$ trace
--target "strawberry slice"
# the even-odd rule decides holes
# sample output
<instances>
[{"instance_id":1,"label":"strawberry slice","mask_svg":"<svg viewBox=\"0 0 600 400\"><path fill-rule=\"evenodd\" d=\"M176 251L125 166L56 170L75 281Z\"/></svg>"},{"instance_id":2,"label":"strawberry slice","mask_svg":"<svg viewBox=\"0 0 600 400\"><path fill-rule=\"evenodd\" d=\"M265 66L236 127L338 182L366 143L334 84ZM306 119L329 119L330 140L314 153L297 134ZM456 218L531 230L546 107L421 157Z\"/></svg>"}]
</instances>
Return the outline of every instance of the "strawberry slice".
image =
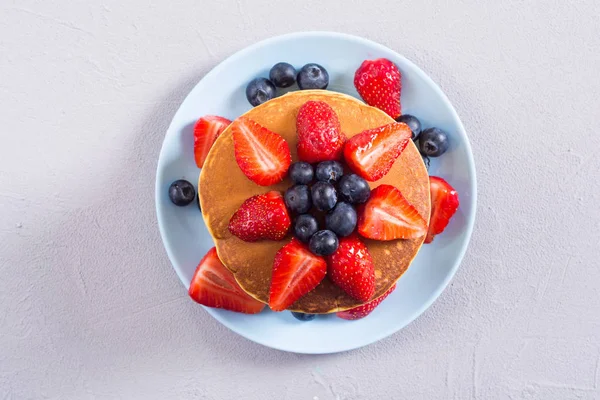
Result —
<instances>
[{"instance_id":1,"label":"strawberry slice","mask_svg":"<svg viewBox=\"0 0 600 400\"><path fill-rule=\"evenodd\" d=\"M293 238L291 242L281 248L277 253L275 257L270 290L269 305L272 310L277 311L282 311L286 309L303 296L315 288L325 277L327 270L327 265L325 259L311 253L307 246L301 243L297 238Z\"/></svg>"},{"instance_id":2,"label":"strawberry slice","mask_svg":"<svg viewBox=\"0 0 600 400\"><path fill-rule=\"evenodd\" d=\"M322 101L308 101L301 106L298 112L296 124L298 139L297 149L300 160L312 163L329 160L337 160L341 159L343 149L346 138L341 131L340 123L336 113L328 104Z\"/></svg>"},{"instance_id":3,"label":"strawberry slice","mask_svg":"<svg viewBox=\"0 0 600 400\"><path fill-rule=\"evenodd\" d=\"M337 312L336 315L340 318L348 320L354 320L363 318L370 314L387 296L395 290L397 284L395 284L389 289L381 296L367 303L351 309L345 311Z\"/></svg>"},{"instance_id":4,"label":"strawberry slice","mask_svg":"<svg viewBox=\"0 0 600 400\"><path fill-rule=\"evenodd\" d=\"M406 199L398 189L390 185L381 185L372 191L369 200L365 203L364 207L360 212L358 220L358 232L363 236L367 238L385 241L396 239L411 239L423 236L427 231L427 226L426 222L414 207Z\"/></svg>"},{"instance_id":5,"label":"strawberry slice","mask_svg":"<svg viewBox=\"0 0 600 400\"><path fill-rule=\"evenodd\" d=\"M344 157L350 169L368 181L375 181L380 179L388 173L396 159L398 158L408 143L412 136L412 132L406 124L394 122L374 129L366 130L348 140L344 147Z\"/></svg>"},{"instance_id":6,"label":"strawberry slice","mask_svg":"<svg viewBox=\"0 0 600 400\"><path fill-rule=\"evenodd\" d=\"M248 295L239 285L232 274L222 263L218 257L215 246L204 257L200 262L190 283L189 292L190 297L197 302L205 306L224 309L232 311L250 314L258 313L264 308L265 304Z\"/></svg>"},{"instance_id":7,"label":"strawberry slice","mask_svg":"<svg viewBox=\"0 0 600 400\"><path fill-rule=\"evenodd\" d=\"M459 200L457 191L442 178L434 176L430 176L431 206L431 215L429 227L425 241L425 243L431 243L435 235L440 234L447 226L451 218L455 213L459 206Z\"/></svg>"},{"instance_id":8,"label":"strawberry slice","mask_svg":"<svg viewBox=\"0 0 600 400\"><path fill-rule=\"evenodd\" d=\"M233 138L235 153L235 157L239 167L248 178L257 184L263 186L270 186L283 180L291 163L291 155L289 147L286 141L278 134L273 132L248 118L242 117L236 120L232 125Z\"/></svg>"},{"instance_id":9,"label":"strawberry slice","mask_svg":"<svg viewBox=\"0 0 600 400\"><path fill-rule=\"evenodd\" d=\"M231 121L222 117L212 115L208 115L200 118L196 123L194 127L194 148L195 160L198 167L202 168L209 152L216 139L231 123Z\"/></svg>"},{"instance_id":10,"label":"strawberry slice","mask_svg":"<svg viewBox=\"0 0 600 400\"><path fill-rule=\"evenodd\" d=\"M362 302L368 301L373 296L375 289L375 272L373 262L370 254L365 244L360 240L356 234L348 237L340 238L338 248L332 255L328 257L328 275L334 283L345 291L350 296Z\"/></svg>"},{"instance_id":11,"label":"strawberry slice","mask_svg":"<svg viewBox=\"0 0 600 400\"><path fill-rule=\"evenodd\" d=\"M401 105L400 101L401 89L401 74L396 65L389 60L384 58L372 60L365 60L357 70L354 77L354 84L358 92L366 103L382 110L395 119L401 115Z\"/></svg>"},{"instance_id":12,"label":"strawberry slice","mask_svg":"<svg viewBox=\"0 0 600 400\"><path fill-rule=\"evenodd\" d=\"M229 231L234 235L245 241L252 242L263 239L280 240L285 237L291 224L291 220L282 196L278 191L272 191L264 194L253 196L246 200L234 214L230 220L228 227Z\"/></svg>"}]
</instances>

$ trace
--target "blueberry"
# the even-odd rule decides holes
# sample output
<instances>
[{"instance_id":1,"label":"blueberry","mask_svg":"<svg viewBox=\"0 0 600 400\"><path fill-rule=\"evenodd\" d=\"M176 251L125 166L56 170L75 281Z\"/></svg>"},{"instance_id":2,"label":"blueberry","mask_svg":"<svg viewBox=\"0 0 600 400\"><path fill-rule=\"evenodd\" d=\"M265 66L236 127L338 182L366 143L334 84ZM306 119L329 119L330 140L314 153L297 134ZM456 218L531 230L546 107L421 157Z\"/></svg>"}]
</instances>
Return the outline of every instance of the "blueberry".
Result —
<instances>
[{"instance_id":1,"label":"blueberry","mask_svg":"<svg viewBox=\"0 0 600 400\"><path fill-rule=\"evenodd\" d=\"M427 156L422 156L422 158L427 170L429 170L430 164L430 158Z\"/></svg>"},{"instance_id":2,"label":"blueberry","mask_svg":"<svg viewBox=\"0 0 600 400\"><path fill-rule=\"evenodd\" d=\"M341 198L352 204L357 204L366 202L370 196L370 188L366 180L355 174L343 176L338 186L338 190Z\"/></svg>"},{"instance_id":3,"label":"blueberry","mask_svg":"<svg viewBox=\"0 0 600 400\"><path fill-rule=\"evenodd\" d=\"M438 128L429 128L422 131L419 137L419 149L422 155L430 157L437 157L441 155L446 152L449 146L449 140L447 134L442 130Z\"/></svg>"},{"instance_id":4,"label":"blueberry","mask_svg":"<svg viewBox=\"0 0 600 400\"><path fill-rule=\"evenodd\" d=\"M304 243L308 243L313 234L318 231L318 223L315 217L309 214L301 214L296 218L294 227L294 231L297 238Z\"/></svg>"},{"instance_id":5,"label":"blueberry","mask_svg":"<svg viewBox=\"0 0 600 400\"><path fill-rule=\"evenodd\" d=\"M343 168L342 164L336 161L325 161L318 164L315 171L316 179L323 182L334 183L338 182L343 175Z\"/></svg>"},{"instance_id":6,"label":"blueberry","mask_svg":"<svg viewBox=\"0 0 600 400\"><path fill-rule=\"evenodd\" d=\"M196 202L199 210L200 212L202 211L200 202L199 197L199 193L198 193L195 199Z\"/></svg>"},{"instance_id":7,"label":"blueberry","mask_svg":"<svg viewBox=\"0 0 600 400\"><path fill-rule=\"evenodd\" d=\"M169 196L171 200L175 205L180 206L185 206L189 204L196 199L196 194L194 186L189 182L185 180L177 180L172 183L169 188Z\"/></svg>"},{"instance_id":8,"label":"blueberry","mask_svg":"<svg viewBox=\"0 0 600 400\"><path fill-rule=\"evenodd\" d=\"M275 86L282 88L286 88L291 86L295 83L296 79L296 70L290 63L281 62L274 65L271 69L269 75L269 79L273 82Z\"/></svg>"},{"instance_id":9,"label":"blueberry","mask_svg":"<svg viewBox=\"0 0 600 400\"><path fill-rule=\"evenodd\" d=\"M309 247L310 251L316 255L323 256L327 256L333 254L337 250L339 243L338 239L334 232L327 230L322 230L315 233L311 238L309 243Z\"/></svg>"},{"instance_id":10,"label":"blueberry","mask_svg":"<svg viewBox=\"0 0 600 400\"><path fill-rule=\"evenodd\" d=\"M355 229L357 222L357 214L354 208L349 203L343 202L338 202L336 206L326 216L326 228L332 231L341 237L349 236Z\"/></svg>"},{"instance_id":11,"label":"blueberry","mask_svg":"<svg viewBox=\"0 0 600 400\"><path fill-rule=\"evenodd\" d=\"M398 122L402 122L408 125L412 132L412 139L415 141L421 132L421 124L419 120L414 116L409 114L404 114L402 115L395 120Z\"/></svg>"},{"instance_id":12,"label":"blueberry","mask_svg":"<svg viewBox=\"0 0 600 400\"><path fill-rule=\"evenodd\" d=\"M297 82L300 89L326 89L329 83L329 75L327 71L321 66L314 63L310 63L303 66L299 72L297 76Z\"/></svg>"},{"instance_id":13,"label":"blueberry","mask_svg":"<svg viewBox=\"0 0 600 400\"><path fill-rule=\"evenodd\" d=\"M312 203L318 210L323 211L327 211L333 208L337 202L337 195L336 190L332 184L325 182L316 182L311 188Z\"/></svg>"},{"instance_id":14,"label":"blueberry","mask_svg":"<svg viewBox=\"0 0 600 400\"><path fill-rule=\"evenodd\" d=\"M257 106L275 97L276 93L276 89L274 85L270 80L263 78L255 78L247 85L246 90L246 96L248 100L252 106Z\"/></svg>"},{"instance_id":15,"label":"blueberry","mask_svg":"<svg viewBox=\"0 0 600 400\"><path fill-rule=\"evenodd\" d=\"M297 319L301 321L310 321L314 319L316 315L314 314L303 313L297 312L291 312L293 316Z\"/></svg>"},{"instance_id":16,"label":"blueberry","mask_svg":"<svg viewBox=\"0 0 600 400\"><path fill-rule=\"evenodd\" d=\"M314 173L313 167L309 163L300 161L292 164L289 168L288 173L291 180L297 184L308 184L313 181Z\"/></svg>"},{"instance_id":17,"label":"blueberry","mask_svg":"<svg viewBox=\"0 0 600 400\"><path fill-rule=\"evenodd\" d=\"M287 207L290 211L296 213L301 214L305 213L310 210L311 206L311 198L308 186L304 185L296 185L288 189L287 189L284 195L284 200Z\"/></svg>"}]
</instances>

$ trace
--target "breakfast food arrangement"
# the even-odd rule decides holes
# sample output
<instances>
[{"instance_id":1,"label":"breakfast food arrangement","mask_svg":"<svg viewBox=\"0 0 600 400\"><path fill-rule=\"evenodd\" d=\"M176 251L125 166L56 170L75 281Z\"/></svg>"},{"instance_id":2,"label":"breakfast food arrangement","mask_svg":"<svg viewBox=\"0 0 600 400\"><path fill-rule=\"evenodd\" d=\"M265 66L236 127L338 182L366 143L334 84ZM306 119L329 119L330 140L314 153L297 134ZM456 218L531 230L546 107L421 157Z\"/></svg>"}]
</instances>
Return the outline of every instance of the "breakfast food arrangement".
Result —
<instances>
[{"instance_id":1,"label":"breakfast food arrangement","mask_svg":"<svg viewBox=\"0 0 600 400\"><path fill-rule=\"evenodd\" d=\"M190 298L203 305L248 314L260 313L266 306L276 312L290 311L299 321L310 321L320 314L334 314L341 319L354 320L366 317L390 294L421 248L443 232L459 207L459 193L442 177L428 176L429 158L442 157L451 145L449 134L438 127L423 127L417 116L402 113L401 100L402 81L401 70L387 58L364 61L354 72L354 85L362 100L327 89L330 77L325 67L311 62L298 70L286 62L274 64L267 77L257 77L248 83L245 94L253 108L233 121L214 115L201 116L195 124L193 148L196 164L201 170L197 191L192 183L179 178L170 185L168 194L174 206L187 206L197 201L215 245L207 254L198 254L199 263L189 287ZM277 96L278 88L289 88L296 84L299 90Z\"/></svg>"}]
</instances>

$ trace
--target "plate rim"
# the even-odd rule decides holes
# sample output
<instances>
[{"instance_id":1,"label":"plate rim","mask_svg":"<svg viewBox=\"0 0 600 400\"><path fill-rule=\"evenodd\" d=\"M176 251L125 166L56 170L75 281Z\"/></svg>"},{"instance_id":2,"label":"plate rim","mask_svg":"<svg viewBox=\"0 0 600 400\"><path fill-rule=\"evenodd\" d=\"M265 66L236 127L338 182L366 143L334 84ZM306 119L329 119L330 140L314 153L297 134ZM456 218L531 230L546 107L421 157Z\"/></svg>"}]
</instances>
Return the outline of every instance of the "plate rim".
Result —
<instances>
[{"instance_id":1,"label":"plate rim","mask_svg":"<svg viewBox=\"0 0 600 400\"><path fill-rule=\"evenodd\" d=\"M403 329L424 313L439 297L454 277L465 255L472 236L474 227L477 207L477 178L475 164L471 145L462 122L452 103L436 82L432 79L417 65L404 56L384 45L363 37L339 32L327 31L310 31L306 32L295 32L279 35L264 39L241 49L226 58L215 66L197 82L183 100L174 115L165 134L158 159L155 180L155 206L158 225L162 243L172 267L185 287L185 280L181 271L173 262L174 257L170 248L165 243L166 233L162 221L164 217L160 208L161 189L159 184L163 167L166 136L172 127L181 106L202 83L206 79L217 73L228 64L235 63L238 59L259 48L271 45L281 41L295 40L313 37L325 37L345 40L368 46L384 52L390 52L412 68L414 72L427 82L448 106L459 127L457 134L463 139L468 154L467 161L468 169L472 178L469 183L472 201L472 207L466 215L466 236L452 265L443 281L431 295L427 301L417 308L405 319L405 323L382 330L378 335L374 335L365 340L353 345L327 350L294 349L276 345L238 330L236 325L230 323L219 314L220 310L202 306L210 315L227 328L246 339L267 347L282 351L300 354L330 354L354 350L371 344L381 340Z\"/></svg>"}]
</instances>

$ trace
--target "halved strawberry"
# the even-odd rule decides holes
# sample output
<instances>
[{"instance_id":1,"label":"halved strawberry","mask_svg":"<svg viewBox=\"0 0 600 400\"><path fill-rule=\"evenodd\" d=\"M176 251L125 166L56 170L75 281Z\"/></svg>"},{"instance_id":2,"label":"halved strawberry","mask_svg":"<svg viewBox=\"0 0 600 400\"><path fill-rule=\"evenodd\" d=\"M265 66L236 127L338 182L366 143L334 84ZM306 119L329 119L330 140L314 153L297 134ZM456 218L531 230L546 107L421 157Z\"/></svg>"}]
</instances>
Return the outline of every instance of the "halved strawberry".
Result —
<instances>
[{"instance_id":1,"label":"halved strawberry","mask_svg":"<svg viewBox=\"0 0 600 400\"><path fill-rule=\"evenodd\" d=\"M431 243L435 235L441 233L446 227L459 206L458 192L443 179L435 176L430 176L431 206L431 215L429 227L425 241L425 243Z\"/></svg>"},{"instance_id":2,"label":"halved strawberry","mask_svg":"<svg viewBox=\"0 0 600 400\"><path fill-rule=\"evenodd\" d=\"M394 122L374 129L366 130L348 140L344 147L344 157L350 169L357 174L369 181L375 181L380 179L388 173L396 159L398 158L412 137L412 133L410 129L406 124Z\"/></svg>"},{"instance_id":3,"label":"halved strawberry","mask_svg":"<svg viewBox=\"0 0 600 400\"><path fill-rule=\"evenodd\" d=\"M189 292L190 297L197 302L205 306L224 309L243 313L252 314L258 313L264 308L265 304L253 298L243 291L235 279L233 275L222 263L218 257L215 246L204 257L200 262L190 283Z\"/></svg>"},{"instance_id":4,"label":"halved strawberry","mask_svg":"<svg viewBox=\"0 0 600 400\"><path fill-rule=\"evenodd\" d=\"M368 315L391 293L395 290L397 284L395 284L389 289L381 296L367 303L351 309L345 311L337 312L336 315L340 318L348 320L353 320L360 319Z\"/></svg>"},{"instance_id":5,"label":"halved strawberry","mask_svg":"<svg viewBox=\"0 0 600 400\"><path fill-rule=\"evenodd\" d=\"M400 101L401 89L401 74L396 65L389 60L384 58L372 60L365 60L355 73L354 84L358 92L367 104L379 108L395 119L401 115L401 105Z\"/></svg>"},{"instance_id":6,"label":"halved strawberry","mask_svg":"<svg viewBox=\"0 0 600 400\"><path fill-rule=\"evenodd\" d=\"M360 212L358 220L358 232L364 237L377 240L410 239L417 238L425 235L427 228L426 222L414 207L406 199L398 189L390 185L381 185L372 191L369 200L365 203L364 207Z\"/></svg>"},{"instance_id":7,"label":"halved strawberry","mask_svg":"<svg viewBox=\"0 0 600 400\"><path fill-rule=\"evenodd\" d=\"M373 262L370 254L365 244L359 239L357 235L353 235L348 237L340 238L338 248L333 254L328 257L328 275L332 281L349 295L354 298L362 302L368 301L373 296L375 289L375 272Z\"/></svg>"},{"instance_id":8,"label":"halved strawberry","mask_svg":"<svg viewBox=\"0 0 600 400\"><path fill-rule=\"evenodd\" d=\"M298 139L297 149L300 160L312 163L329 160L337 160L341 159L343 149L346 138L341 131L340 123L336 113L328 104L322 101L308 101L301 106L298 112L296 124Z\"/></svg>"},{"instance_id":9,"label":"halved strawberry","mask_svg":"<svg viewBox=\"0 0 600 400\"><path fill-rule=\"evenodd\" d=\"M245 241L252 242L262 239L279 240L283 239L286 235L291 224L291 220L282 196L278 191L272 191L264 194L253 196L246 200L234 214L230 220L228 227L229 231L234 235Z\"/></svg>"},{"instance_id":10,"label":"halved strawberry","mask_svg":"<svg viewBox=\"0 0 600 400\"><path fill-rule=\"evenodd\" d=\"M231 121L222 117L212 115L208 115L200 118L196 123L194 127L194 148L195 160L198 167L202 168L210 149L219 135L231 124Z\"/></svg>"},{"instance_id":11,"label":"halved strawberry","mask_svg":"<svg viewBox=\"0 0 600 400\"><path fill-rule=\"evenodd\" d=\"M275 257L270 290L269 305L272 310L277 311L282 311L286 309L303 296L315 288L325 277L327 270L327 265L325 259L311 253L307 246L301 243L297 238L293 238L291 242L284 246L277 252Z\"/></svg>"},{"instance_id":12,"label":"halved strawberry","mask_svg":"<svg viewBox=\"0 0 600 400\"><path fill-rule=\"evenodd\" d=\"M289 147L286 141L278 134L273 132L254 121L245 117L241 117L234 121L232 125L232 129L236 161L244 174L251 180L257 184L263 186L270 186L283 180L291 163L291 155Z\"/></svg>"}]
</instances>

